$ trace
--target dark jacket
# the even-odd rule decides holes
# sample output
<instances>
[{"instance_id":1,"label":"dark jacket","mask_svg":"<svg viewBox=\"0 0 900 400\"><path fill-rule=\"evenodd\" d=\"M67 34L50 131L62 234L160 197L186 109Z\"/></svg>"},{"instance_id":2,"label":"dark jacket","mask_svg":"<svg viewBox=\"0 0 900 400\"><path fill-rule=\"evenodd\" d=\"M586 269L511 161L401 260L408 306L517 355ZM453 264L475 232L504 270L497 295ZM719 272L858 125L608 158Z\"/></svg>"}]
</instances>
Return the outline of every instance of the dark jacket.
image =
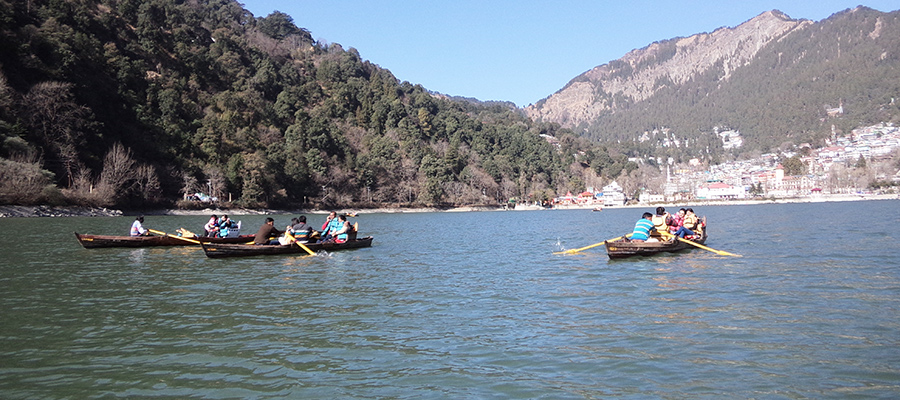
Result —
<instances>
[{"instance_id":1,"label":"dark jacket","mask_svg":"<svg viewBox=\"0 0 900 400\"><path fill-rule=\"evenodd\" d=\"M284 232L277 229L272 225L266 223L261 226L255 236L254 240L254 244L268 244L270 236L279 236Z\"/></svg>"}]
</instances>

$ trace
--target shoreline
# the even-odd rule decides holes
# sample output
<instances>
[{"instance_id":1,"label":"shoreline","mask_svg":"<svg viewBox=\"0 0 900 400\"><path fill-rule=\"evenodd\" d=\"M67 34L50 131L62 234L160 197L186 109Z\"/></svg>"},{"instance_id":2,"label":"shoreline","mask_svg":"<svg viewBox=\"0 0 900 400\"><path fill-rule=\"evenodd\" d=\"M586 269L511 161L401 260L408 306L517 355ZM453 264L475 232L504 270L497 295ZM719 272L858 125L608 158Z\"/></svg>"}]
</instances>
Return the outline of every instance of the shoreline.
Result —
<instances>
[{"instance_id":1,"label":"shoreline","mask_svg":"<svg viewBox=\"0 0 900 400\"><path fill-rule=\"evenodd\" d=\"M874 194L868 195L849 194L845 195L824 195L790 198L743 199L737 200L702 200L667 202L608 206L598 204L563 206L555 207L552 209L592 209L599 206L603 209L646 208L654 208L658 206L669 208L712 206L750 205L771 204L791 204L814 203L841 202L866 201L877 200L896 200L900 199L900 195L896 194Z\"/></svg>"},{"instance_id":2,"label":"shoreline","mask_svg":"<svg viewBox=\"0 0 900 400\"><path fill-rule=\"evenodd\" d=\"M67 206L63 207L45 206L9 206L0 206L0 218L78 217L108 217L146 215L165 215L182 216L220 214L239 215L328 214L331 210L286 209L282 210L270 209L229 209L209 208L197 210L164 209L135 212L97 207ZM564 206L542 209L537 209L533 211L551 210L591 210L599 206L603 209L671 207L690 207L713 206L772 204L814 203L883 200L899 200L900 196L896 194L864 195L854 194L850 195L824 195L795 198L776 199L704 200L609 206L602 206L597 204ZM375 213L404 213L449 212L504 211L531 211L533 210L515 210L498 206L465 206L448 209L430 207L410 208L346 208L333 210L339 213L354 213L358 214Z\"/></svg>"},{"instance_id":3,"label":"shoreline","mask_svg":"<svg viewBox=\"0 0 900 400\"><path fill-rule=\"evenodd\" d=\"M332 210L304 209L232 209L210 208L195 210L170 209L147 210L142 212L117 210L99 207L65 206L29 206L8 205L0 207L0 218L29 218L52 217L110 217L143 215L148 216L207 216L212 214L247 215L322 214L327 216ZM491 211L503 210L503 207L473 206L464 206L449 209L429 207L411 208L344 208L334 209L338 214L351 213L357 214L388 213L456 212Z\"/></svg>"}]
</instances>

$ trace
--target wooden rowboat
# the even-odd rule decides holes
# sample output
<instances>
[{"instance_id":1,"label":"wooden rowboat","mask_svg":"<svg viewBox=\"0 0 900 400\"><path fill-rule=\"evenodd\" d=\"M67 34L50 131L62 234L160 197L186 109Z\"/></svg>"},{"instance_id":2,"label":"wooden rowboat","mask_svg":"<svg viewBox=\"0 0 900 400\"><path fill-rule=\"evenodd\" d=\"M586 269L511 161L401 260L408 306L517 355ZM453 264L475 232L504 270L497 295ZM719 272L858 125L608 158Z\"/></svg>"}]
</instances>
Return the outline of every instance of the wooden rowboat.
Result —
<instances>
[{"instance_id":1,"label":"wooden rowboat","mask_svg":"<svg viewBox=\"0 0 900 400\"><path fill-rule=\"evenodd\" d=\"M216 243L202 243L201 245L207 257L214 258L235 257L265 255L300 254L309 254L297 244L285 245L222 244ZM319 250L332 251L370 247L374 238L370 236L365 238L353 239L343 243L326 242L324 243L310 243L304 245L314 252Z\"/></svg>"},{"instance_id":2,"label":"wooden rowboat","mask_svg":"<svg viewBox=\"0 0 900 400\"><path fill-rule=\"evenodd\" d=\"M75 231L75 236L84 248L132 247L175 246L188 246L197 245L191 241L199 241L203 243L245 243L254 241L254 235L243 235L235 237L218 238L210 237L189 237L190 241L168 236L125 236L103 235L80 234Z\"/></svg>"},{"instance_id":3,"label":"wooden rowboat","mask_svg":"<svg viewBox=\"0 0 900 400\"><path fill-rule=\"evenodd\" d=\"M623 237L613 241L607 241L605 244L609 258L612 259L625 258L635 256L648 256L666 252L675 252L683 250L696 248L695 246L676 239L673 237L668 240L660 241L652 241L644 242L632 241ZM708 237L705 229L702 236L696 239L688 239L695 243L704 244Z\"/></svg>"}]
</instances>

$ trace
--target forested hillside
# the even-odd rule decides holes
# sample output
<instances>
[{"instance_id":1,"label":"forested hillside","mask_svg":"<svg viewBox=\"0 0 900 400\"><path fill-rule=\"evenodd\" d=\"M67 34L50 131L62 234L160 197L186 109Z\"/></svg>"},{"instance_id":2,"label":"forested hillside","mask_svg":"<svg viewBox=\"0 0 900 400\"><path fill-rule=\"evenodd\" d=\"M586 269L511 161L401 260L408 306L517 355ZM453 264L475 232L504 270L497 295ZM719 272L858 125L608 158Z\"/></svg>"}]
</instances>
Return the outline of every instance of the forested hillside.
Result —
<instances>
[{"instance_id":1,"label":"forested hillside","mask_svg":"<svg viewBox=\"0 0 900 400\"><path fill-rule=\"evenodd\" d=\"M242 206L452 205L501 203L514 196L539 201L565 189L575 191L637 167L602 147L593 147L552 123L534 123L513 107L447 98L405 81L337 44L318 43L283 12L256 18L233 0L0 0L0 203L43 203L138 207L164 206L195 192L204 192ZM552 145L541 134L560 139Z\"/></svg>"},{"instance_id":2,"label":"forested hillside","mask_svg":"<svg viewBox=\"0 0 900 400\"><path fill-rule=\"evenodd\" d=\"M837 13L822 21L793 20L778 11L765 13L735 28L723 28L714 32L660 41L596 68L572 80L566 88L529 108L528 112L538 120L557 122L600 142L615 143L626 153L635 156L673 157L680 162L698 156L713 162L723 157L744 156L807 143L820 147L834 133L840 135L854 128L882 122L900 123L900 72L900 11L885 13L864 7ZM744 145L733 153L724 151L715 131L738 130L744 138ZM662 147L665 139L680 144ZM650 140L639 139L647 132Z\"/></svg>"}]
</instances>

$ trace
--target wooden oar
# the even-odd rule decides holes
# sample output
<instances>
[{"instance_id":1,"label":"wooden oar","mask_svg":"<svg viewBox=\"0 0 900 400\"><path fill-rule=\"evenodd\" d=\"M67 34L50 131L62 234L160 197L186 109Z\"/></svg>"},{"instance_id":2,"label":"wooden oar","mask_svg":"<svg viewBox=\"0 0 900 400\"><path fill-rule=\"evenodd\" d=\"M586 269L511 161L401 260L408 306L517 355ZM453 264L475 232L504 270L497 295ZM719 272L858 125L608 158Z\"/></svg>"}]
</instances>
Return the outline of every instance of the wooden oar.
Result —
<instances>
[{"instance_id":1,"label":"wooden oar","mask_svg":"<svg viewBox=\"0 0 900 400\"><path fill-rule=\"evenodd\" d=\"M178 236L177 235L173 235L160 231L152 229L148 229L149 232L159 235L164 236L170 237L185 241L196 244L200 244L201 242L197 240Z\"/></svg>"},{"instance_id":2,"label":"wooden oar","mask_svg":"<svg viewBox=\"0 0 900 400\"><path fill-rule=\"evenodd\" d=\"M554 252L553 254L574 254L579 252L585 250L605 244L606 242L610 242L618 240L631 235L632 234L627 234L622 236L606 240L602 242L596 243L591 245L576 249L572 249L558 252Z\"/></svg>"},{"instance_id":3,"label":"wooden oar","mask_svg":"<svg viewBox=\"0 0 900 400\"><path fill-rule=\"evenodd\" d=\"M670 237L675 237L679 240L683 242L687 243L699 248L715 253L719 255L723 255L737 257L742 257L741 255L735 254L728 252L714 249L693 241L678 237L670 233L663 231L659 232Z\"/></svg>"},{"instance_id":4,"label":"wooden oar","mask_svg":"<svg viewBox=\"0 0 900 400\"><path fill-rule=\"evenodd\" d=\"M291 242L295 243L311 255L315 255L317 254L310 249L304 244L297 241L291 233L287 231L285 231L285 235Z\"/></svg>"}]
</instances>

